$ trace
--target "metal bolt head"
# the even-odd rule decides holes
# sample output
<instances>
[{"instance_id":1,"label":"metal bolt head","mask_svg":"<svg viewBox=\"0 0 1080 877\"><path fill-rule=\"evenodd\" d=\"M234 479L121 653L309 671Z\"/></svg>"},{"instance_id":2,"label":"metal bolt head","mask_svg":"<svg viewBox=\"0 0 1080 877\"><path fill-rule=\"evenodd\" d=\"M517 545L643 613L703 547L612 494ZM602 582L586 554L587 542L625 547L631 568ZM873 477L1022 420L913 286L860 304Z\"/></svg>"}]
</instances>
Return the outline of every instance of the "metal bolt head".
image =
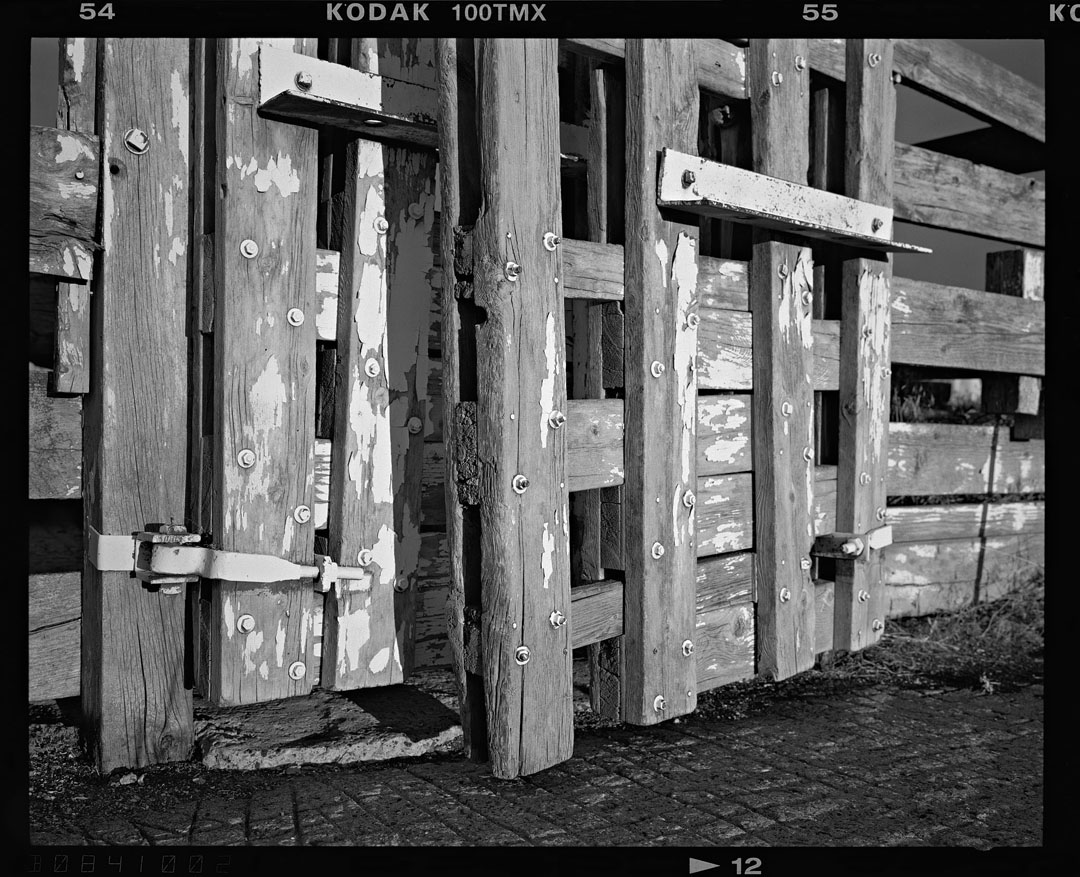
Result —
<instances>
[{"instance_id":1,"label":"metal bolt head","mask_svg":"<svg viewBox=\"0 0 1080 877\"><path fill-rule=\"evenodd\" d=\"M878 507L876 511L875 516L878 521L884 521L886 518L886 509Z\"/></svg>"},{"instance_id":2,"label":"metal bolt head","mask_svg":"<svg viewBox=\"0 0 1080 877\"><path fill-rule=\"evenodd\" d=\"M878 632L882 631L884 627L884 623L879 619L874 619L872 622L871 627L874 632Z\"/></svg>"},{"instance_id":3,"label":"metal bolt head","mask_svg":"<svg viewBox=\"0 0 1080 877\"><path fill-rule=\"evenodd\" d=\"M661 712L666 710L666 702L665 698L661 695L657 695L654 700L653 707L656 712Z\"/></svg>"},{"instance_id":4,"label":"metal bolt head","mask_svg":"<svg viewBox=\"0 0 1080 877\"><path fill-rule=\"evenodd\" d=\"M237 620L236 626L238 631L245 634L249 633L255 628L255 620L253 616L249 614L242 614Z\"/></svg>"},{"instance_id":5,"label":"metal bolt head","mask_svg":"<svg viewBox=\"0 0 1080 877\"><path fill-rule=\"evenodd\" d=\"M515 659L516 663L523 666L529 662L530 658L530 649L526 646L518 646L515 652Z\"/></svg>"},{"instance_id":6,"label":"metal bolt head","mask_svg":"<svg viewBox=\"0 0 1080 877\"><path fill-rule=\"evenodd\" d=\"M565 616L560 610L553 610L549 617L549 622L553 628L557 629L563 626L566 620Z\"/></svg>"},{"instance_id":7,"label":"metal bolt head","mask_svg":"<svg viewBox=\"0 0 1080 877\"><path fill-rule=\"evenodd\" d=\"M358 552L357 561L360 566L365 567L369 566L373 561L373 552L369 549L362 549Z\"/></svg>"},{"instance_id":8,"label":"metal bolt head","mask_svg":"<svg viewBox=\"0 0 1080 877\"><path fill-rule=\"evenodd\" d=\"M149 137L145 132L138 128L131 128L125 132L123 140L127 149L134 154L139 155L145 154L148 150L150 146L150 141Z\"/></svg>"},{"instance_id":9,"label":"metal bolt head","mask_svg":"<svg viewBox=\"0 0 1080 877\"><path fill-rule=\"evenodd\" d=\"M860 474L860 484L864 485L868 485L871 481L871 477L868 473L864 472Z\"/></svg>"},{"instance_id":10,"label":"metal bolt head","mask_svg":"<svg viewBox=\"0 0 1080 877\"><path fill-rule=\"evenodd\" d=\"M407 429L410 434L417 434L421 432L423 428L423 421L418 417L415 416L410 418L407 424Z\"/></svg>"},{"instance_id":11,"label":"metal bolt head","mask_svg":"<svg viewBox=\"0 0 1080 877\"><path fill-rule=\"evenodd\" d=\"M688 188L692 186L696 180L696 176L693 170L685 169L681 177L681 181L683 188Z\"/></svg>"},{"instance_id":12,"label":"metal bolt head","mask_svg":"<svg viewBox=\"0 0 1080 877\"><path fill-rule=\"evenodd\" d=\"M850 556L862 554L861 553L864 547L861 539L857 538L843 542L840 547L841 551L844 555Z\"/></svg>"},{"instance_id":13,"label":"metal bolt head","mask_svg":"<svg viewBox=\"0 0 1080 877\"><path fill-rule=\"evenodd\" d=\"M241 449L237 455L237 461L240 467L246 469L251 468L254 464L256 460L256 456L253 450L249 449Z\"/></svg>"},{"instance_id":14,"label":"metal bolt head","mask_svg":"<svg viewBox=\"0 0 1080 877\"><path fill-rule=\"evenodd\" d=\"M810 447L805 447L803 451L803 458L808 462L813 461L814 455L813 449Z\"/></svg>"},{"instance_id":15,"label":"metal bolt head","mask_svg":"<svg viewBox=\"0 0 1080 877\"><path fill-rule=\"evenodd\" d=\"M892 82L897 85L902 83L903 78L901 73L895 70L892 74Z\"/></svg>"},{"instance_id":16,"label":"metal bolt head","mask_svg":"<svg viewBox=\"0 0 1080 877\"><path fill-rule=\"evenodd\" d=\"M517 263L509 260L504 267L504 275L506 279L512 282L516 282L520 274L521 266Z\"/></svg>"},{"instance_id":17,"label":"metal bolt head","mask_svg":"<svg viewBox=\"0 0 1080 877\"><path fill-rule=\"evenodd\" d=\"M408 590L411 585L411 580L406 576L395 579L393 587L395 591L400 593Z\"/></svg>"},{"instance_id":18,"label":"metal bolt head","mask_svg":"<svg viewBox=\"0 0 1080 877\"><path fill-rule=\"evenodd\" d=\"M298 308L292 308L287 311L286 318L290 326L298 327L304 323L305 316L302 310Z\"/></svg>"},{"instance_id":19,"label":"metal bolt head","mask_svg":"<svg viewBox=\"0 0 1080 877\"><path fill-rule=\"evenodd\" d=\"M650 372L654 377L658 378L665 372L666 368L664 364L658 361L653 361L650 368Z\"/></svg>"},{"instance_id":20,"label":"metal bolt head","mask_svg":"<svg viewBox=\"0 0 1080 877\"><path fill-rule=\"evenodd\" d=\"M664 547L660 542L656 542L652 545L651 552L651 556L655 559L659 559L664 555L665 551Z\"/></svg>"},{"instance_id":21,"label":"metal bolt head","mask_svg":"<svg viewBox=\"0 0 1080 877\"><path fill-rule=\"evenodd\" d=\"M560 429L566 422L566 417L564 413L556 410L551 412L548 419L549 424L552 429Z\"/></svg>"},{"instance_id":22,"label":"metal bolt head","mask_svg":"<svg viewBox=\"0 0 1080 877\"><path fill-rule=\"evenodd\" d=\"M303 524L308 522L311 517L311 509L306 505L298 505L293 513L294 519L299 523Z\"/></svg>"},{"instance_id":23,"label":"metal bolt head","mask_svg":"<svg viewBox=\"0 0 1080 877\"><path fill-rule=\"evenodd\" d=\"M784 402L781 406L781 411L782 415L786 417L791 415L793 412L793 407L790 402Z\"/></svg>"},{"instance_id":24,"label":"metal bolt head","mask_svg":"<svg viewBox=\"0 0 1080 877\"><path fill-rule=\"evenodd\" d=\"M76 171L74 175L76 179L81 180L85 178L85 174L83 171L79 170L80 171Z\"/></svg>"},{"instance_id":25,"label":"metal bolt head","mask_svg":"<svg viewBox=\"0 0 1080 877\"><path fill-rule=\"evenodd\" d=\"M805 571L809 571L812 566L812 561L808 558L801 558L800 565L801 569Z\"/></svg>"},{"instance_id":26,"label":"metal bolt head","mask_svg":"<svg viewBox=\"0 0 1080 877\"><path fill-rule=\"evenodd\" d=\"M882 219L878 217L874 217L871 224L872 232L878 232L882 227L884 223Z\"/></svg>"},{"instance_id":27,"label":"metal bolt head","mask_svg":"<svg viewBox=\"0 0 1080 877\"><path fill-rule=\"evenodd\" d=\"M778 71L773 71L771 77L771 81L773 86L777 87L781 85L783 81L783 75Z\"/></svg>"},{"instance_id":28,"label":"metal bolt head","mask_svg":"<svg viewBox=\"0 0 1080 877\"><path fill-rule=\"evenodd\" d=\"M515 492L522 495L529 486L529 481L527 477L521 474L519 474L514 476L512 483L512 487Z\"/></svg>"},{"instance_id":29,"label":"metal bolt head","mask_svg":"<svg viewBox=\"0 0 1080 877\"><path fill-rule=\"evenodd\" d=\"M788 267L786 263L782 263L778 265L777 272L779 277L783 279L787 277L789 272Z\"/></svg>"},{"instance_id":30,"label":"metal bolt head","mask_svg":"<svg viewBox=\"0 0 1080 877\"><path fill-rule=\"evenodd\" d=\"M695 494L692 491L688 490L683 494L682 503L686 508L691 509L695 506L696 500Z\"/></svg>"},{"instance_id":31,"label":"metal bolt head","mask_svg":"<svg viewBox=\"0 0 1080 877\"><path fill-rule=\"evenodd\" d=\"M244 258L253 259L259 254L259 246L254 240L246 239L240 243L239 251Z\"/></svg>"},{"instance_id":32,"label":"metal bolt head","mask_svg":"<svg viewBox=\"0 0 1080 877\"><path fill-rule=\"evenodd\" d=\"M781 603L788 602L791 598L791 593L789 589L785 587L780 589L779 594L779 599Z\"/></svg>"},{"instance_id":33,"label":"metal bolt head","mask_svg":"<svg viewBox=\"0 0 1080 877\"><path fill-rule=\"evenodd\" d=\"M688 327L692 329L696 328L700 323L700 316L696 313L691 313L687 315L686 319Z\"/></svg>"},{"instance_id":34,"label":"metal bolt head","mask_svg":"<svg viewBox=\"0 0 1080 877\"><path fill-rule=\"evenodd\" d=\"M384 234L387 232L389 225L385 217L379 216L374 221L374 228L378 234Z\"/></svg>"},{"instance_id":35,"label":"metal bolt head","mask_svg":"<svg viewBox=\"0 0 1080 877\"><path fill-rule=\"evenodd\" d=\"M306 71L300 71L294 76L294 81L298 89L303 91L307 91L311 89L313 83L313 79L310 73Z\"/></svg>"},{"instance_id":36,"label":"metal bolt head","mask_svg":"<svg viewBox=\"0 0 1080 877\"><path fill-rule=\"evenodd\" d=\"M872 68L876 67L881 61L881 55L878 53L870 53L867 58L868 65Z\"/></svg>"},{"instance_id":37,"label":"metal bolt head","mask_svg":"<svg viewBox=\"0 0 1080 877\"><path fill-rule=\"evenodd\" d=\"M858 593L858 600L860 603L864 603L868 602L870 594L865 590L860 590Z\"/></svg>"},{"instance_id":38,"label":"metal bolt head","mask_svg":"<svg viewBox=\"0 0 1080 877\"><path fill-rule=\"evenodd\" d=\"M560 237L552 232L546 232L543 236L543 247L549 251L554 251L561 241Z\"/></svg>"},{"instance_id":39,"label":"metal bolt head","mask_svg":"<svg viewBox=\"0 0 1080 877\"><path fill-rule=\"evenodd\" d=\"M290 678L297 681L303 678L306 674L306 666L304 662L300 661L297 661L290 664L288 671Z\"/></svg>"},{"instance_id":40,"label":"metal bolt head","mask_svg":"<svg viewBox=\"0 0 1080 877\"><path fill-rule=\"evenodd\" d=\"M794 59L794 65L795 69L801 71L806 69L806 60L804 56L800 55L796 55Z\"/></svg>"},{"instance_id":41,"label":"metal bolt head","mask_svg":"<svg viewBox=\"0 0 1080 877\"><path fill-rule=\"evenodd\" d=\"M802 303L807 306L811 306L813 299L813 295L811 290L807 289L802 292L801 299Z\"/></svg>"},{"instance_id":42,"label":"metal bolt head","mask_svg":"<svg viewBox=\"0 0 1080 877\"><path fill-rule=\"evenodd\" d=\"M688 639L683 641L682 646L682 654L687 657L692 656L694 649L694 643Z\"/></svg>"},{"instance_id":43,"label":"metal bolt head","mask_svg":"<svg viewBox=\"0 0 1080 877\"><path fill-rule=\"evenodd\" d=\"M372 358L367 360L364 371L367 376L373 378L378 376L381 371L381 367L377 359Z\"/></svg>"}]
</instances>

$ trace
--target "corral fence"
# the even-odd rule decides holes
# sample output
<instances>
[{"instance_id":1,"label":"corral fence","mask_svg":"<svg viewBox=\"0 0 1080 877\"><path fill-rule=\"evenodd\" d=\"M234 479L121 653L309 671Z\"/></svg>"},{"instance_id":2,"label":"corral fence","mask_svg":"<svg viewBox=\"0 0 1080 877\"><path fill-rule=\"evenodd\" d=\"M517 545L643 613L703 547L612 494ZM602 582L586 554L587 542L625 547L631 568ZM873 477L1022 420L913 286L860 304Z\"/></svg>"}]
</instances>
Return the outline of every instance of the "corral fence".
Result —
<instances>
[{"instance_id":1,"label":"corral fence","mask_svg":"<svg viewBox=\"0 0 1080 877\"><path fill-rule=\"evenodd\" d=\"M997 596L1042 563L1044 460L1042 433L1044 185L1010 168L1002 142L1042 148L1042 91L975 54L942 40L62 39L59 127L31 129L31 342L45 348L30 372L30 699L80 696L91 753L101 769L188 757L192 745L192 691L221 706L397 683L419 668L451 666L458 681L466 750L503 777L534 773L573 754L572 652L588 647L592 707L607 717L645 725L691 712L701 691L763 673L781 679L811 668L818 652L862 649L879 639L886 617L934 612ZM986 292L893 276L890 253L922 251L896 238L895 219L1002 241L988 259ZM1011 417L980 425L890 422L891 369L898 364L946 377L982 377L985 411ZM897 87L915 88L989 122L986 135L941 139L936 149L893 142Z\"/></svg>"}]
</instances>

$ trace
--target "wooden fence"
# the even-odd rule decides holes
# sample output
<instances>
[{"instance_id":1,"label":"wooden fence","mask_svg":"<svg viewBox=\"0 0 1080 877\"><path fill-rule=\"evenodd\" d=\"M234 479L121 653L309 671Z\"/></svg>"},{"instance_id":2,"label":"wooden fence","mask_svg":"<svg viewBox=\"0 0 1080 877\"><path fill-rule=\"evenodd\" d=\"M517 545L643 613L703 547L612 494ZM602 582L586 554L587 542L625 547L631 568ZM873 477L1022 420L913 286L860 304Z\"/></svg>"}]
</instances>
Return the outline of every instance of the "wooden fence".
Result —
<instances>
[{"instance_id":1,"label":"wooden fence","mask_svg":"<svg viewBox=\"0 0 1080 877\"><path fill-rule=\"evenodd\" d=\"M466 750L505 777L538 771L572 754L572 650L588 647L594 710L641 725L691 712L700 692L763 672L782 678L809 668L818 652L871 645L888 617L928 613L998 596L1043 563L1043 187L993 152L995 131L1043 143L1042 91L946 40L714 40L94 40L62 40L59 127L31 130L31 303L42 350L30 371L30 698L81 696L96 762L104 769L186 757L192 744L191 692L225 705L399 682L415 669L450 666L458 679ZM893 219L995 238L984 292L892 276ZM985 411L1012 416L982 426L889 422L891 368L918 365L939 376L982 376ZM937 141L938 150L892 142L897 84L912 87L990 122L986 136ZM164 565L167 552L191 558L181 526L210 549L202 573ZM320 556L350 568L334 582ZM161 525L137 547L124 539Z\"/></svg>"}]
</instances>

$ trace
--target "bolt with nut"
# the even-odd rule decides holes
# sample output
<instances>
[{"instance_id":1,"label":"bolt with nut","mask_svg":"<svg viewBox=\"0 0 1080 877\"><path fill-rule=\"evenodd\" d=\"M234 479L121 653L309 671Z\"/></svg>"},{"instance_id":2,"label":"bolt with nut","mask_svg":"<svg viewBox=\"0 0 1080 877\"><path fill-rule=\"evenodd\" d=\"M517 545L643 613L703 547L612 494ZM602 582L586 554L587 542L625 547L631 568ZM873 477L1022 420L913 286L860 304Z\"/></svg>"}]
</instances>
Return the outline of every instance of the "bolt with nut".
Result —
<instances>
[{"instance_id":1,"label":"bolt with nut","mask_svg":"<svg viewBox=\"0 0 1080 877\"><path fill-rule=\"evenodd\" d=\"M681 181L683 188L688 188L692 186L696 180L696 176L693 170L686 169L682 172Z\"/></svg>"},{"instance_id":2,"label":"bolt with nut","mask_svg":"<svg viewBox=\"0 0 1080 877\"><path fill-rule=\"evenodd\" d=\"M246 469L253 467L256 461L256 456L253 450L244 448L240 450L237 455L237 462L240 467Z\"/></svg>"},{"instance_id":3,"label":"bolt with nut","mask_svg":"<svg viewBox=\"0 0 1080 877\"><path fill-rule=\"evenodd\" d=\"M514 476L512 483L512 487L515 492L519 494L523 494L529 486L529 481L527 477L521 474L519 474Z\"/></svg>"},{"instance_id":4,"label":"bolt with nut","mask_svg":"<svg viewBox=\"0 0 1080 877\"><path fill-rule=\"evenodd\" d=\"M236 624L238 632L245 634L249 633L255 628L255 620L253 616L249 614L242 614L237 620Z\"/></svg>"},{"instance_id":5,"label":"bolt with nut","mask_svg":"<svg viewBox=\"0 0 1080 877\"><path fill-rule=\"evenodd\" d=\"M298 89L305 91L310 90L313 84L313 79L311 74L306 71L300 71L294 76L294 81Z\"/></svg>"},{"instance_id":6,"label":"bolt with nut","mask_svg":"<svg viewBox=\"0 0 1080 877\"><path fill-rule=\"evenodd\" d=\"M142 130L138 128L131 128L126 131L123 138L125 146L129 151L136 155L141 155L146 153L150 146L150 140L148 135Z\"/></svg>"}]
</instances>

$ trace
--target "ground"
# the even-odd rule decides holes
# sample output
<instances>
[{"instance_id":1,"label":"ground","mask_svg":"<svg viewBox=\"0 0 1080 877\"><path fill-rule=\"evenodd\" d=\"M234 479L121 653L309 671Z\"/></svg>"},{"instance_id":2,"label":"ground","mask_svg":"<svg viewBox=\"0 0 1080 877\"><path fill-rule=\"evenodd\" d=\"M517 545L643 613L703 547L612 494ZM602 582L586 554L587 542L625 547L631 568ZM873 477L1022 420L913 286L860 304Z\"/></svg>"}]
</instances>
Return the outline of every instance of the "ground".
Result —
<instances>
[{"instance_id":1,"label":"ground","mask_svg":"<svg viewBox=\"0 0 1080 877\"><path fill-rule=\"evenodd\" d=\"M72 717L53 704L32 707L30 734L30 827L32 844L187 845L472 845L885 846L1036 847L1042 844L1043 655L1041 582L1017 595L946 617L890 621L881 644L859 653L824 658L813 671L780 683L757 679L707 692L692 715L647 729L604 722L584 708L577 712L574 758L533 776L502 782L454 752L347 765L309 765L246 771L214 770L194 761L97 776L81 756Z\"/></svg>"}]
</instances>

